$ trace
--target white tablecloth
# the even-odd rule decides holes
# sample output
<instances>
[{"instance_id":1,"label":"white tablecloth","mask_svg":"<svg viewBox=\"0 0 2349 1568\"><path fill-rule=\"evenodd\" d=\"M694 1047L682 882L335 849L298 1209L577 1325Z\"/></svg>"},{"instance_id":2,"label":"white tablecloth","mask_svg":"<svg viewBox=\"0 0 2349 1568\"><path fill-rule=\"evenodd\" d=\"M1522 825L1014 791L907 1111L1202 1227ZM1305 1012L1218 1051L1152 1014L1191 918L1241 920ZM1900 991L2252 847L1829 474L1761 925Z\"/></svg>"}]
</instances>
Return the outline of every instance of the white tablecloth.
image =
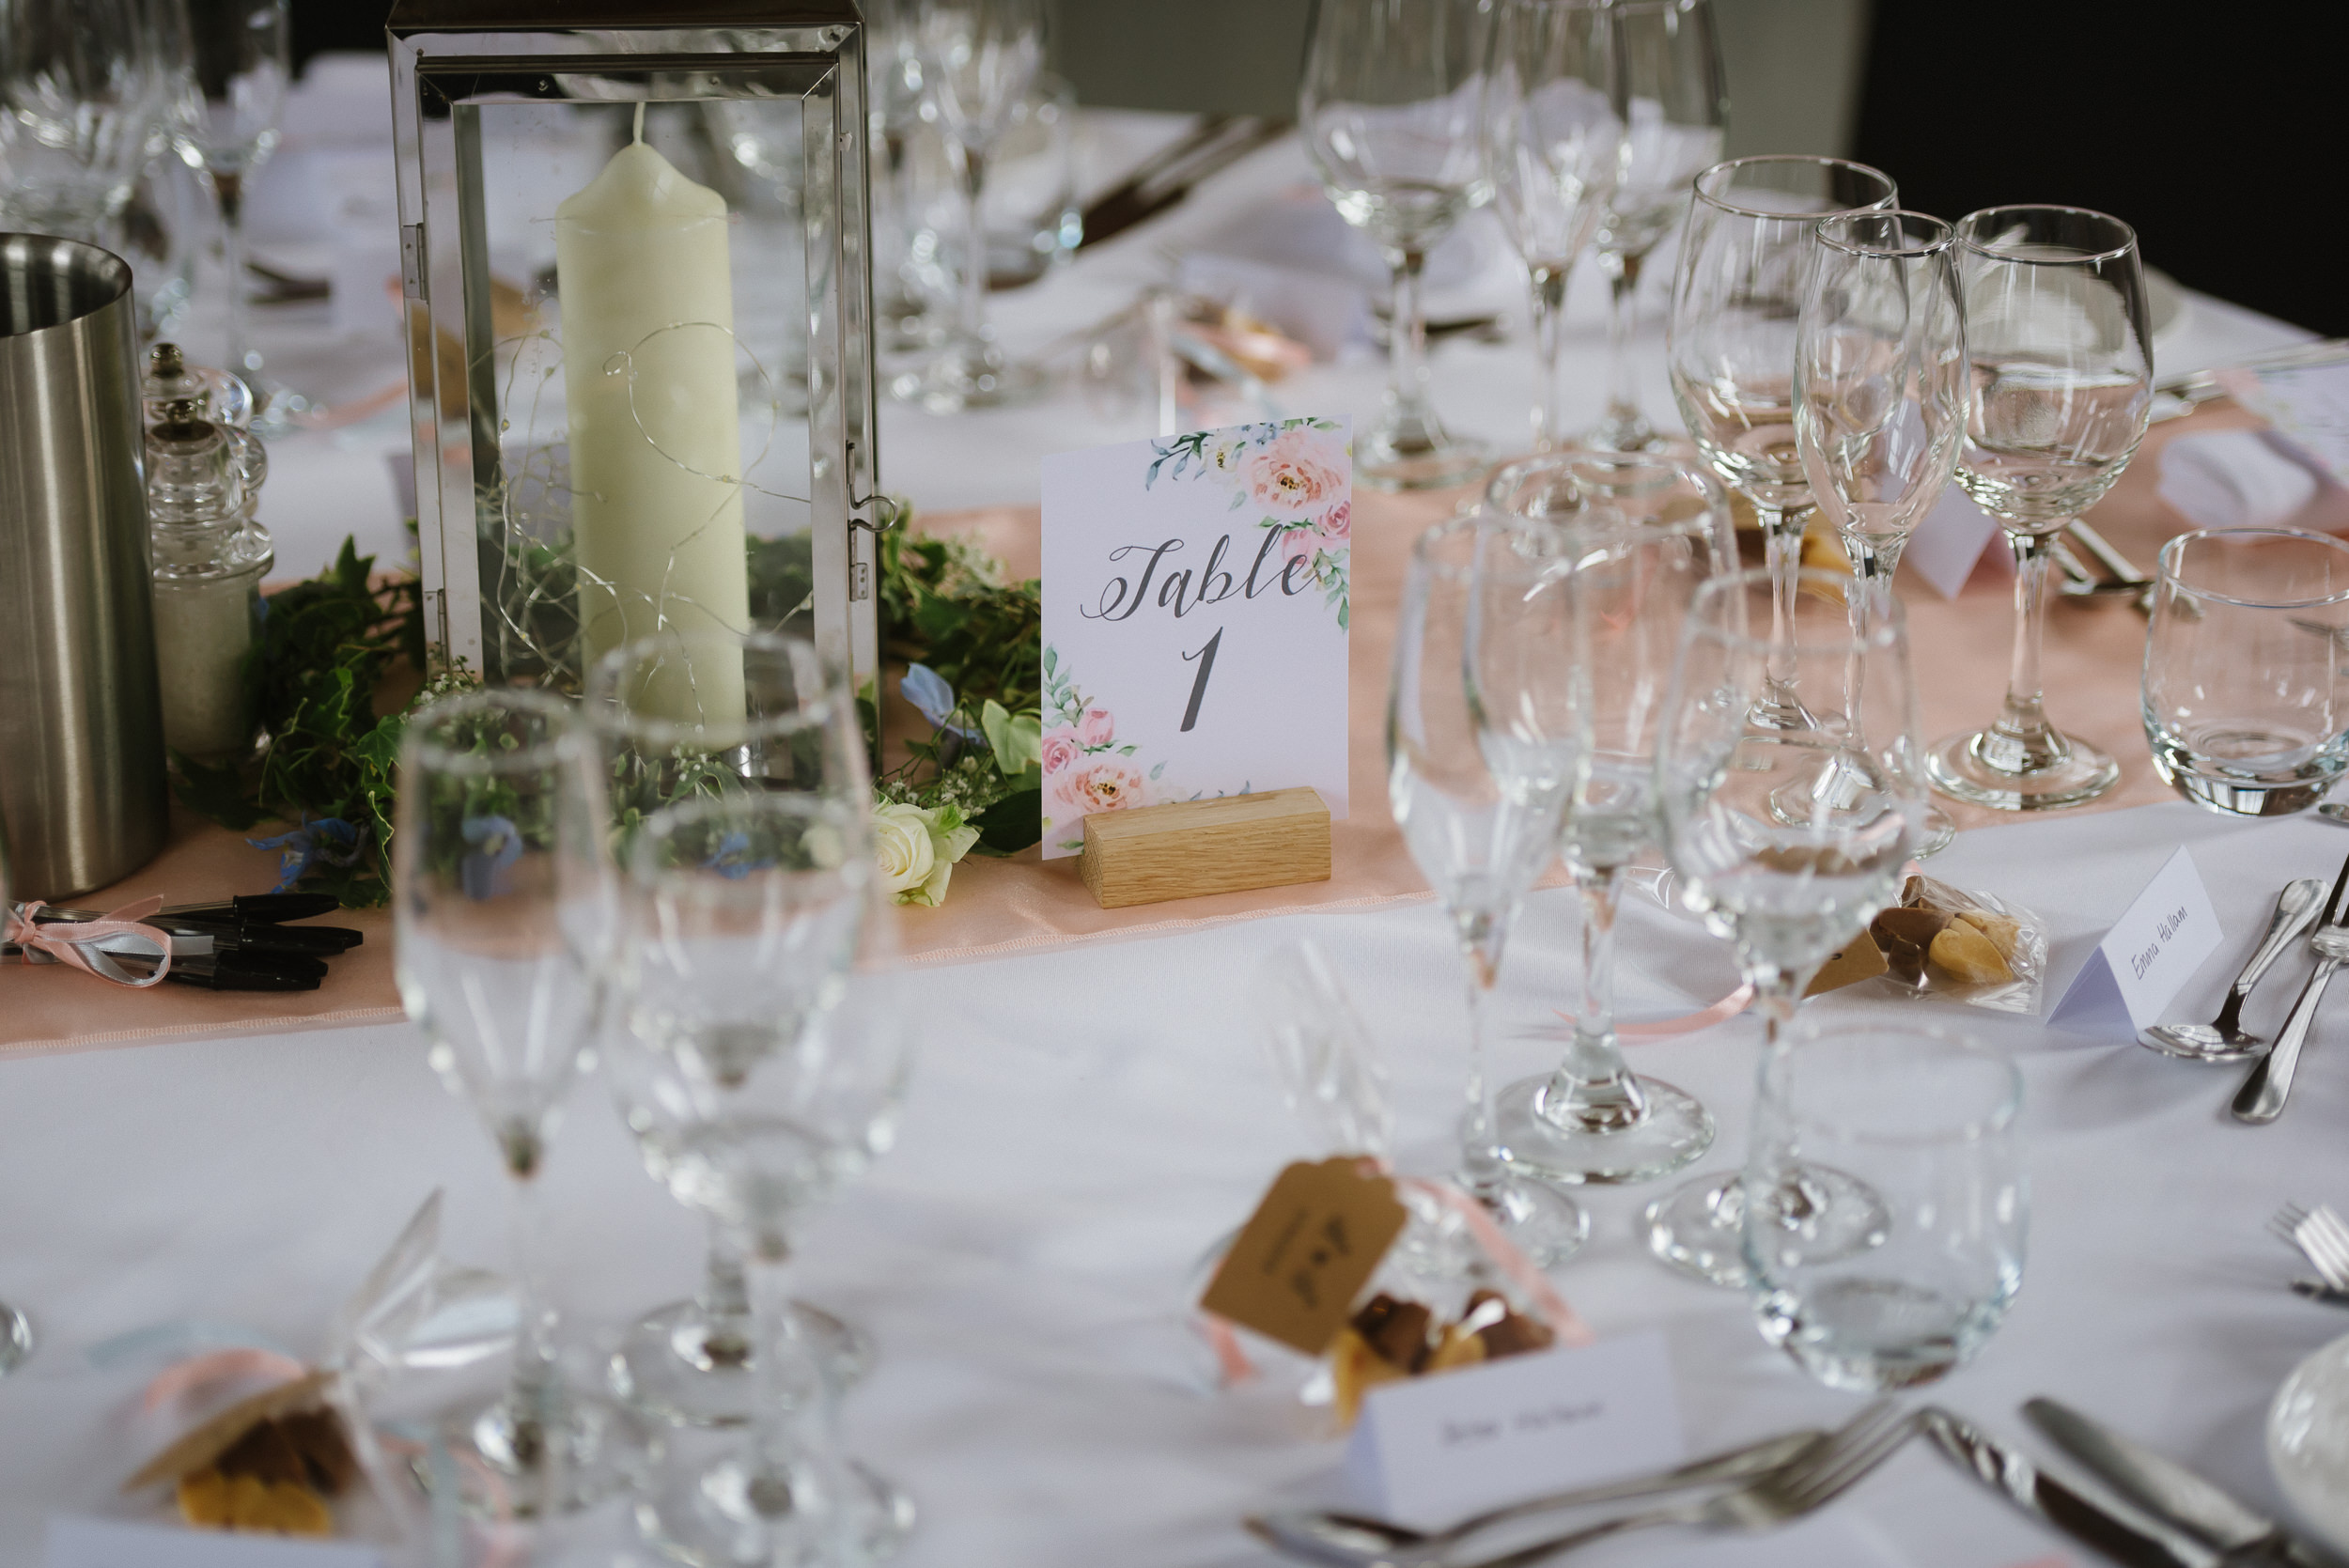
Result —
<instances>
[{"instance_id":1,"label":"white tablecloth","mask_svg":"<svg viewBox=\"0 0 2349 1568\"><path fill-rule=\"evenodd\" d=\"M898 1153L807 1230L801 1290L875 1332L882 1362L849 1407L854 1444L915 1492L925 1514L906 1567L1200 1568L1267 1560L1236 1523L1248 1508L1326 1485L1338 1451L1279 1400L1199 1391L1180 1326L1187 1270L1300 1145L1253 1038L1244 1002L1254 970L1279 943L1312 936L1335 955L1392 1059L1406 1156L1440 1165L1462 1068L1458 963L1433 908L1300 917L913 974L904 982L927 1042ZM450 1250L487 1265L503 1260L501 1175L471 1113L438 1089L412 1030L386 1027L0 1062L0 1296L31 1310L44 1338L35 1361L0 1384L0 1560L27 1561L52 1511L118 1511L132 1374L89 1370L81 1348L167 1317L236 1321L311 1349L327 1315L430 1187L448 1188ZM1961 1017L2025 1060L2036 1205L2027 1285L2004 1330L1939 1396L2012 1434L2020 1399L2047 1391L2096 1412L2271 1506L2259 1436L2265 1401L2293 1362L2349 1323L2284 1291L2294 1263L2262 1229L2284 1199L2349 1201L2349 1064L2324 1028L2283 1122L2252 1131L2223 1116L2236 1078L1987 1012ZM2177 842L2193 843L2231 939L2174 1010L2211 1004L2287 877L2330 872L2349 837L2310 819L2244 828L2178 805L1968 833L1934 869L2038 908L2056 931L2056 985ZM1600 1332L1659 1324L1670 1335L1690 1440L1701 1447L1845 1413L1855 1401L1817 1388L1758 1340L1737 1297L1673 1278L1644 1257L1631 1222L1650 1189L1591 1192L1595 1239L1557 1279ZM582 1342L693 1285L702 1233L643 1172L595 1082L577 1094L546 1178L555 1289ZM925 509L1033 501L1041 453L1150 433L1143 411L1113 421L1070 398L950 420L893 404L882 412L884 479ZM2051 1540L1918 1451L1864 1485L1794 1560L2000 1567L2047 1551ZM1170 256L1309 179L1294 142L1267 149L1164 220L1106 244L1040 287L993 302L1007 344L1020 351L1117 309L1171 272ZM394 560L404 551L383 454L406 442L397 410L349 428L278 441L263 507L286 571L315 570L348 531ZM1624 943L1627 1012L1709 1001L1731 980L1724 948L1653 908L1634 915ZM1435 396L1448 419L1507 450L1522 442L1531 351L1449 342L1434 355ZM1745 1021L1638 1049L1642 1064L1700 1094L1721 1119L1713 1169L1740 1153L1757 1030ZM1501 1032L1531 1027L1570 997L1575 948L1571 898L1546 893L1529 911L1502 984ZM2167 373L2306 334L2199 295L2159 350ZM1381 367L1362 353L1278 387L1289 409L1374 417ZM1595 273L1578 278L1569 321L1574 423L1597 412L1601 306ZM310 341L276 363L337 365L347 388L398 368L396 343ZM1657 277L1636 352L1650 413L1668 420ZM1678 1561L1687 1539L1621 1541L1587 1561ZM2296 959L2263 992L2253 1021L2273 1025L2296 982ZM1164 119L1102 117L1128 148L1168 133ZM1503 1041L1504 1073L1546 1066L1543 1046ZM1505 269L1475 285L1521 312ZM1762 1561L1741 1542L1705 1560Z\"/></svg>"},{"instance_id":2,"label":"white tablecloth","mask_svg":"<svg viewBox=\"0 0 2349 1568\"><path fill-rule=\"evenodd\" d=\"M1244 1004L1254 970L1282 942L1311 936L1332 953L1392 1059L1405 1164L1440 1162L1462 1069L1459 969L1440 918L1424 906L1267 922L907 976L926 1043L898 1151L807 1229L801 1291L872 1329L883 1358L848 1412L854 1443L915 1492L926 1514L906 1567L1196 1568L1268 1560L1236 1525L1248 1508L1326 1485L1339 1452L1279 1400L1199 1392L1178 1323L1187 1269L1286 1158L1307 1152L1281 1103ZM47 1512L118 1508L112 1487L141 1458L117 1438L134 1377L89 1372L77 1349L167 1317L238 1321L302 1348L430 1186L447 1186L450 1250L464 1262L501 1262L502 1177L472 1113L438 1088L413 1031L394 1027L15 1060L0 1065L0 1294L31 1309L45 1337L36 1361L0 1385L0 1560L25 1560ZM2287 1115L2260 1131L2224 1116L2237 1077L1976 1009L1952 1020L2017 1052L2027 1078L2033 1217L2026 1286L2002 1331L1934 1395L2014 1436L2021 1399L2048 1392L2104 1416L2264 1504L2280 1506L2261 1458L2262 1412L2284 1373L2349 1321L2284 1290L2295 1263L2262 1228L2282 1201L2349 1200L2349 1065L2338 1023L2322 1025ZM2025 901L2049 921L2059 988L2101 930L2181 841L2192 846L2229 939L2172 1010L2204 1017L2291 876L2331 874L2349 836L2312 818L2241 827L2180 804L1968 833L1935 873ZM1601 1333L1657 1324L1669 1334L1690 1441L1700 1447L1848 1413L1856 1399L1819 1389L1758 1339L1739 1297L1672 1277L1641 1251L1632 1221L1649 1188L1589 1192L1595 1240L1554 1278ZM545 1179L555 1289L583 1340L692 1286L702 1232L641 1170L598 1081L575 1094ZM2001 1568L2046 1551L2050 1541L1920 1449L1838 1507L1824 1560ZM1629 1012L1686 1007L1727 986L1726 953L1693 924L1636 909L1624 943ZM1739 1155L1758 1027L1744 1019L1684 1040L1635 1047L1641 1064L1701 1095L1722 1122L1711 1170ZM1570 1001L1575 946L1571 898L1539 894L1514 946L1496 1021L1510 1035ZM2254 1028L2279 1022L2305 964L2295 955L2254 1001ZM1673 1562L1688 1538L1624 1540L1591 1561ZM1504 1072L1545 1067L1545 1047L1505 1039ZM1863 1004L1834 996L1812 1004L1822 1016Z\"/></svg>"}]
</instances>

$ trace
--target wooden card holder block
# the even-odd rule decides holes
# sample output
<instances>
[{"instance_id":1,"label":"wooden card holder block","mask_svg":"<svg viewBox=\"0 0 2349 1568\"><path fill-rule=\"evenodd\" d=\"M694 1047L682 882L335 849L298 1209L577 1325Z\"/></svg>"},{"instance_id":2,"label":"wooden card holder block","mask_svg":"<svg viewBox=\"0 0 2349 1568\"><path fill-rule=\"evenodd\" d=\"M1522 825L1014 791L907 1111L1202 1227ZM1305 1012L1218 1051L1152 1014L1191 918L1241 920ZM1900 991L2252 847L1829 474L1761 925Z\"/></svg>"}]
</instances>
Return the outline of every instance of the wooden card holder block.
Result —
<instances>
[{"instance_id":1,"label":"wooden card holder block","mask_svg":"<svg viewBox=\"0 0 2349 1568\"><path fill-rule=\"evenodd\" d=\"M1331 874L1330 815L1315 789L1300 787L1086 815L1080 873L1100 907L1110 908L1222 893L1329 879Z\"/></svg>"}]
</instances>

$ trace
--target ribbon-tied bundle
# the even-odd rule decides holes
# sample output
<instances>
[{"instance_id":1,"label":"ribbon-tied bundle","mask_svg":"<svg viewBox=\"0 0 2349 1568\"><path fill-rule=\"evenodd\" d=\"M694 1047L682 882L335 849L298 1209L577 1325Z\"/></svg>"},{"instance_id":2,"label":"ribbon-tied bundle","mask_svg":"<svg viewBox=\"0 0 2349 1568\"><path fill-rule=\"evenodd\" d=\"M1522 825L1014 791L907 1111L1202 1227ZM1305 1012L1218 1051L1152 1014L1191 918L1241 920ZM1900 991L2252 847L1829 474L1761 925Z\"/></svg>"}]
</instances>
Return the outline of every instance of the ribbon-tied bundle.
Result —
<instances>
[{"instance_id":1,"label":"ribbon-tied bundle","mask_svg":"<svg viewBox=\"0 0 2349 1568\"><path fill-rule=\"evenodd\" d=\"M158 895L121 906L97 919L44 924L39 916L47 906L39 900L12 906L7 910L6 940L20 947L27 964L66 964L123 986L145 988L164 979L171 966L172 945L170 935L143 922L162 910L163 900ZM127 957L137 961L128 967L120 960Z\"/></svg>"}]
</instances>

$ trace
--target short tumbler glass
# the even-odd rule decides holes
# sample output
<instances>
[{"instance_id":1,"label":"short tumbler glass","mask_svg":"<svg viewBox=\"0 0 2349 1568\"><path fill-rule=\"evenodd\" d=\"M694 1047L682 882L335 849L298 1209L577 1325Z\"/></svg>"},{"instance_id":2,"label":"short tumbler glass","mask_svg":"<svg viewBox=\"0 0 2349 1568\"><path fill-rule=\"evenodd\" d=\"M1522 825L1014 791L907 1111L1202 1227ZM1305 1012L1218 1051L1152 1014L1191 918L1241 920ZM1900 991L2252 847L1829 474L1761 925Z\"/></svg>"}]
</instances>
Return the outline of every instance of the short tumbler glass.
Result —
<instances>
[{"instance_id":1,"label":"short tumbler glass","mask_svg":"<svg viewBox=\"0 0 2349 1568\"><path fill-rule=\"evenodd\" d=\"M2318 802L2349 768L2349 544L2329 536L2290 529L2198 530L2171 538L2161 552L2142 675L2142 716L2155 769L2185 798L2212 811L2247 817L2302 812Z\"/></svg>"},{"instance_id":2,"label":"short tumbler glass","mask_svg":"<svg viewBox=\"0 0 2349 1568\"><path fill-rule=\"evenodd\" d=\"M1745 1249L1762 1333L1821 1382L1841 1389L1879 1390L1930 1383L1969 1359L1996 1329L2021 1283L2028 1203L2016 1126L2021 1096L2020 1076L2008 1057L1964 1036L1927 1026L1843 1022L1796 1028L1764 1063L1748 1166ZM1827 1248L1781 1219L1766 1198L1786 1188L1798 1170L1830 1169L1874 1194L1883 1215L1879 1229L1856 1251L1840 1233Z\"/></svg>"}]
</instances>

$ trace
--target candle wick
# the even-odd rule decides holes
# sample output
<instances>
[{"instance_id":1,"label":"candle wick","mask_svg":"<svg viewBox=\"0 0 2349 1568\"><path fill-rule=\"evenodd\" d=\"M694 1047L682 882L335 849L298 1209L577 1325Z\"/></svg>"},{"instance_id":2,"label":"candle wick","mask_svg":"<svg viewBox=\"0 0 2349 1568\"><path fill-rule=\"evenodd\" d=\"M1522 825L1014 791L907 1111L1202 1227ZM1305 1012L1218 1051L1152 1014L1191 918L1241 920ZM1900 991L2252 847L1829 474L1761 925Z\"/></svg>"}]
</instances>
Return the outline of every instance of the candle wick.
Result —
<instances>
[{"instance_id":1,"label":"candle wick","mask_svg":"<svg viewBox=\"0 0 2349 1568\"><path fill-rule=\"evenodd\" d=\"M640 101L635 106L633 112L632 143L641 144L644 139L644 128L646 110L646 103Z\"/></svg>"}]
</instances>

